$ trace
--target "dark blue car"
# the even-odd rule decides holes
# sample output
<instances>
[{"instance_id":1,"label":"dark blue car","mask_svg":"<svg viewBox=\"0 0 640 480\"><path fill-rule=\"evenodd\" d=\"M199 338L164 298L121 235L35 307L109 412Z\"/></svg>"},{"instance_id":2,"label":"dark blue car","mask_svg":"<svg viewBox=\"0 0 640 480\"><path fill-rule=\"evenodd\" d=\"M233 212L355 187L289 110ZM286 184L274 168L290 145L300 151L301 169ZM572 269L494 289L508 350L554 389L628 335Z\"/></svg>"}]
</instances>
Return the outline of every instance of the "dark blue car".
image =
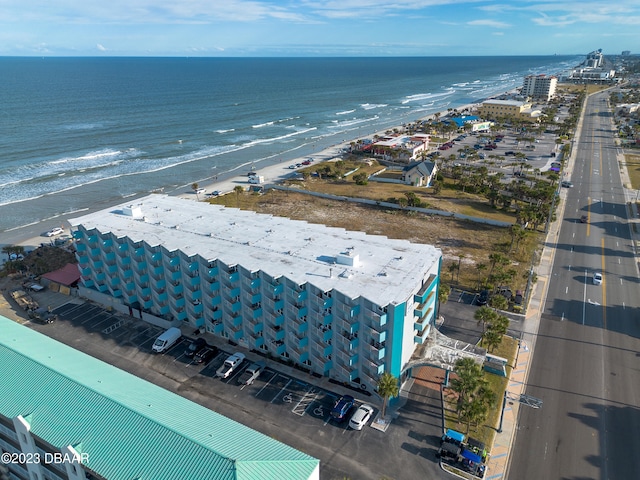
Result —
<instances>
[{"instance_id":1,"label":"dark blue car","mask_svg":"<svg viewBox=\"0 0 640 480\"><path fill-rule=\"evenodd\" d=\"M335 419L336 421L341 422L345 420L354 404L354 397L348 395L344 395L337 401L333 408L331 412L331 417Z\"/></svg>"}]
</instances>

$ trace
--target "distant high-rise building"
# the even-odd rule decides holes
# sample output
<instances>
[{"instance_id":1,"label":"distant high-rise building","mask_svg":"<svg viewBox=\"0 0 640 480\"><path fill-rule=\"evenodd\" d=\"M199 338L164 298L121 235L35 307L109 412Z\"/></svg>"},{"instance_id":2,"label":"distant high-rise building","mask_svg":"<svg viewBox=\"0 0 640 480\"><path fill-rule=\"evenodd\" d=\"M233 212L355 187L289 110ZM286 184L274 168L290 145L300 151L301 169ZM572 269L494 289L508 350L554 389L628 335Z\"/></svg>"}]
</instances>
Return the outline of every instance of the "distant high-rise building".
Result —
<instances>
[{"instance_id":1,"label":"distant high-rise building","mask_svg":"<svg viewBox=\"0 0 640 480\"><path fill-rule=\"evenodd\" d=\"M623 50L621 54L624 56L627 56L631 54L631 51L627 50L624 51Z\"/></svg>"},{"instance_id":2,"label":"distant high-rise building","mask_svg":"<svg viewBox=\"0 0 640 480\"><path fill-rule=\"evenodd\" d=\"M555 95L558 80L556 76L540 75L530 75L525 77L523 84L522 94L532 98L548 101Z\"/></svg>"}]
</instances>

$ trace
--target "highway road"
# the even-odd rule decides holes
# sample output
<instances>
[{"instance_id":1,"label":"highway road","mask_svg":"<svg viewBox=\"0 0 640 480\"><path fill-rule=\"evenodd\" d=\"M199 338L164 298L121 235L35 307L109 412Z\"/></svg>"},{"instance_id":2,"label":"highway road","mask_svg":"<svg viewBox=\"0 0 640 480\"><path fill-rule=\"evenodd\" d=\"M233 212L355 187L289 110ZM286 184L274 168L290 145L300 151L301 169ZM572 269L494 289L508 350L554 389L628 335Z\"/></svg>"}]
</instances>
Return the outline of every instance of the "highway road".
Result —
<instances>
[{"instance_id":1,"label":"highway road","mask_svg":"<svg viewBox=\"0 0 640 480\"><path fill-rule=\"evenodd\" d=\"M564 179L573 181L574 187L567 190L566 204L560 230L556 239L556 252L535 346L534 356L526 387L526 394L543 399L542 409L521 407L508 479L578 480L589 479L640 479L640 433L640 280L628 222L628 211L621 180L607 93L590 96L587 103L573 170ZM593 272L603 273L602 285L593 285ZM588 223L581 223L580 217L587 215Z\"/></svg>"}]
</instances>

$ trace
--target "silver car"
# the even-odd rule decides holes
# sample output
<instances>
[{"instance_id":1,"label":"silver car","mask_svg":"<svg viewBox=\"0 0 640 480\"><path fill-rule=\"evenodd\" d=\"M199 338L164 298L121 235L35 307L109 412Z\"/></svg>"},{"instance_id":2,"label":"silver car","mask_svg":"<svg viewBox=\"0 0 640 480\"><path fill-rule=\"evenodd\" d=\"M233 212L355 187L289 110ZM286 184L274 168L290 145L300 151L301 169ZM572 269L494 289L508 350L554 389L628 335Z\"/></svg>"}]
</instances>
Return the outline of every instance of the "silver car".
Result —
<instances>
[{"instance_id":1,"label":"silver car","mask_svg":"<svg viewBox=\"0 0 640 480\"><path fill-rule=\"evenodd\" d=\"M362 404L353 415L349 421L349 427L355 430L361 430L367 424L374 412L373 407L367 404Z\"/></svg>"}]
</instances>

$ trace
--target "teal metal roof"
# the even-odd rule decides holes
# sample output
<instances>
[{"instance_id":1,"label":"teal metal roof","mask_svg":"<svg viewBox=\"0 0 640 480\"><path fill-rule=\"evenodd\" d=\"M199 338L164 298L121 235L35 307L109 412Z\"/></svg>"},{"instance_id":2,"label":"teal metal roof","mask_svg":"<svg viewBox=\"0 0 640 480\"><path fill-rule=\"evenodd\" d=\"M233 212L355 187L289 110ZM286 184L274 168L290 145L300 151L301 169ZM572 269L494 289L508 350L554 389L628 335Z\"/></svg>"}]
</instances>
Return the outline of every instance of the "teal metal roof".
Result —
<instances>
[{"instance_id":1,"label":"teal metal roof","mask_svg":"<svg viewBox=\"0 0 640 480\"><path fill-rule=\"evenodd\" d=\"M29 420L32 433L59 448L70 444L88 455L87 467L110 480L214 479L219 480L294 480L319 477L319 460L312 457L186 399L69 347L48 337L0 316L0 377L2 381L0 392L0 413L9 418L21 415Z\"/></svg>"}]
</instances>

